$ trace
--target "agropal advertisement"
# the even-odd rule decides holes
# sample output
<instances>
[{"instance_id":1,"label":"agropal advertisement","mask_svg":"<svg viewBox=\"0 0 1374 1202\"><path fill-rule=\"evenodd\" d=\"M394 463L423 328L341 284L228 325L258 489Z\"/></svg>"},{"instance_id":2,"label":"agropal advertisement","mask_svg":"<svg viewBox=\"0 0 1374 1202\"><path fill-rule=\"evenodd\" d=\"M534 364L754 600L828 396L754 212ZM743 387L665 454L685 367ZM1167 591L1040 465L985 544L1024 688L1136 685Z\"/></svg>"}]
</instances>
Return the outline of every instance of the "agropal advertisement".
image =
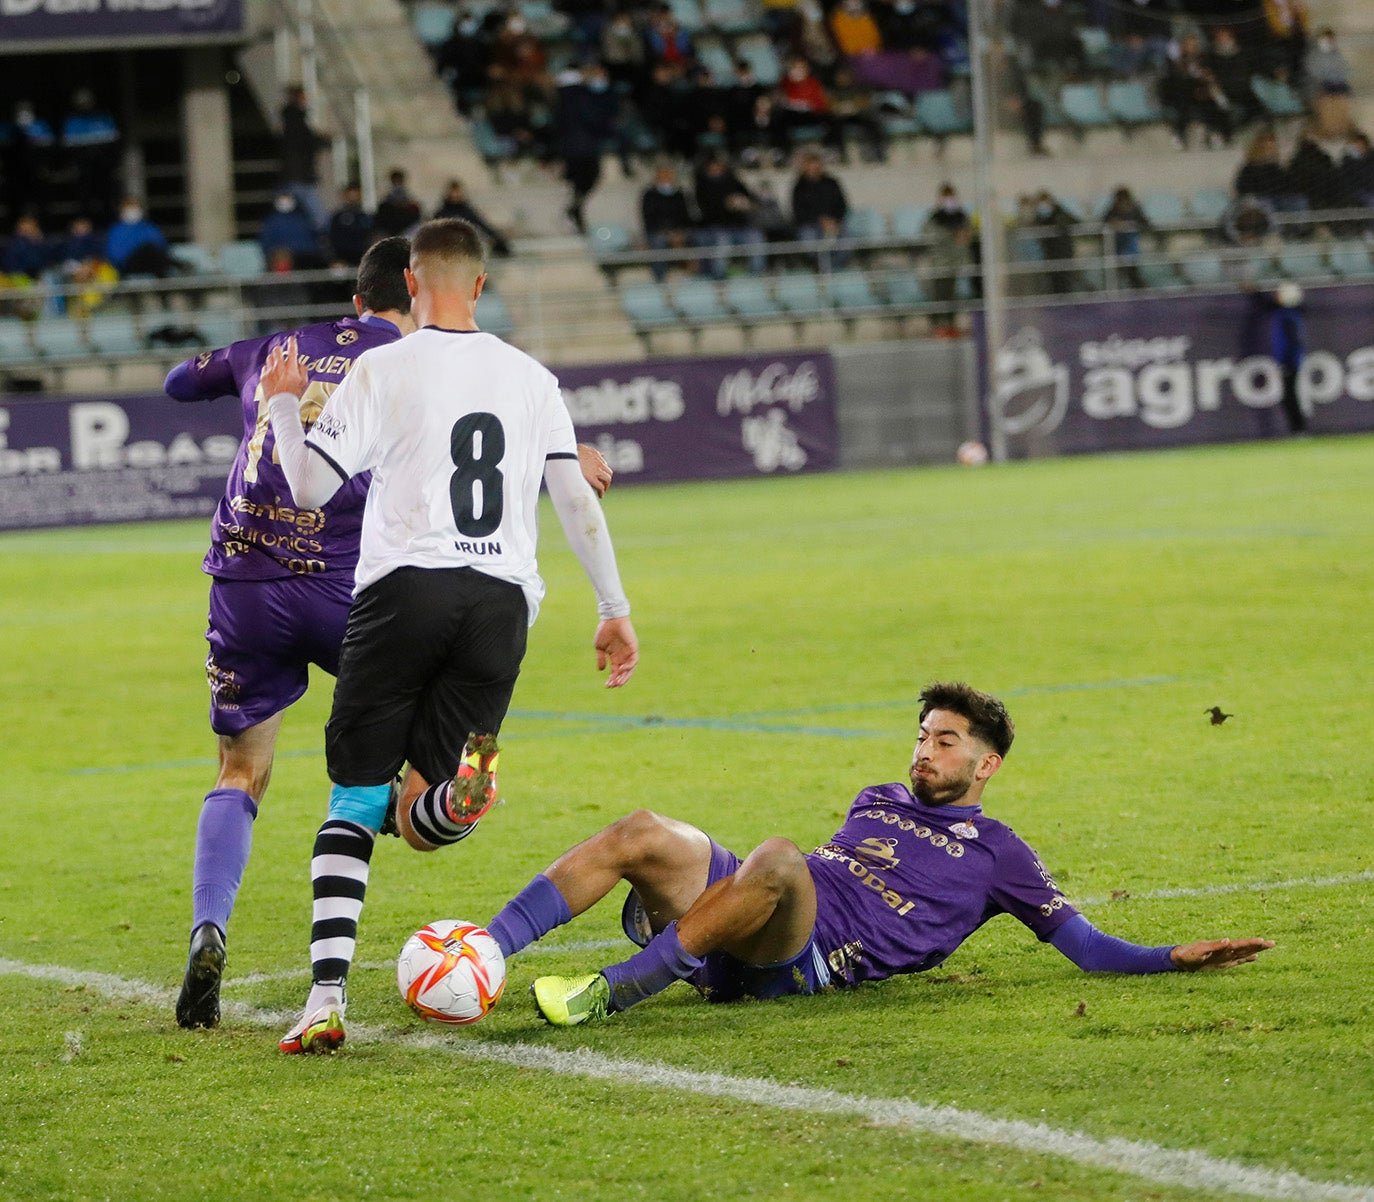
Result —
<instances>
[{"instance_id":1,"label":"agropal advertisement","mask_svg":"<svg viewBox=\"0 0 1374 1202\"><path fill-rule=\"evenodd\" d=\"M1297 308L1285 311L1272 292L1219 296L1157 298L1010 310L984 417L988 429L999 417L1011 457L1199 444L1286 436L1289 428L1282 407L1286 366L1297 371L1294 383L1312 434L1374 430L1374 286L1351 286L1308 289Z\"/></svg>"}]
</instances>

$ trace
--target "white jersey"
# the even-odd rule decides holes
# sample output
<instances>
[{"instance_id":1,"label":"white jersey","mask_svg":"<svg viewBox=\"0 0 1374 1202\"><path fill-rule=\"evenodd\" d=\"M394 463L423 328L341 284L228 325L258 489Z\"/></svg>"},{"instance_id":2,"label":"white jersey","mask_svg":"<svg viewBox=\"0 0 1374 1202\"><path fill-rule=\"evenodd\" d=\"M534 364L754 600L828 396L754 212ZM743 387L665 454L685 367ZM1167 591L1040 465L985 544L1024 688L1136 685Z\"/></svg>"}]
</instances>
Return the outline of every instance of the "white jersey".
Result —
<instances>
[{"instance_id":1,"label":"white jersey","mask_svg":"<svg viewBox=\"0 0 1374 1202\"><path fill-rule=\"evenodd\" d=\"M545 591L536 560L538 495L546 458L577 458L574 429L555 376L531 357L489 334L424 328L400 341L365 352L322 410L305 441L345 478L371 469L373 476L364 515L354 594L400 566L443 568L468 567L519 585L525 592L532 624Z\"/></svg>"}]
</instances>

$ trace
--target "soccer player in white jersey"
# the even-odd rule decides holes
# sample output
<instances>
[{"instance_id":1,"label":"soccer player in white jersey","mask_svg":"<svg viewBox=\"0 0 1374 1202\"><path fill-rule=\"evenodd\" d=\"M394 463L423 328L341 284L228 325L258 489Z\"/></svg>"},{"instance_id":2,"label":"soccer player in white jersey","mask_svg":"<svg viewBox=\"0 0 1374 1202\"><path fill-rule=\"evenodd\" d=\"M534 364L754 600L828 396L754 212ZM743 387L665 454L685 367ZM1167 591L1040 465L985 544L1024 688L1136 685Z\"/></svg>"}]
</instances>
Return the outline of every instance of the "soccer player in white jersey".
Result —
<instances>
[{"instance_id":1,"label":"soccer player in white jersey","mask_svg":"<svg viewBox=\"0 0 1374 1202\"><path fill-rule=\"evenodd\" d=\"M354 950L374 838L386 815L390 783L404 761L423 780L397 804L397 826L410 845L427 850L463 839L495 799L496 741L543 592L535 556L538 490L542 478L571 545L596 589L600 621L594 639L599 669L609 666L608 687L624 685L637 665L638 646L602 511L578 464L573 426L555 377L531 357L477 328L474 310L485 280L480 239L465 221L427 222L413 236L407 282L418 331L408 339L365 353L327 403L307 436L301 426L296 398L306 381L293 340L275 351L262 377L282 465L297 505L319 506L352 475L371 470L356 581L326 740L327 765L332 784L328 816L317 835L313 861L312 986L301 1019L278 1045L286 1053L332 1051L344 1041L345 983Z\"/></svg>"}]
</instances>

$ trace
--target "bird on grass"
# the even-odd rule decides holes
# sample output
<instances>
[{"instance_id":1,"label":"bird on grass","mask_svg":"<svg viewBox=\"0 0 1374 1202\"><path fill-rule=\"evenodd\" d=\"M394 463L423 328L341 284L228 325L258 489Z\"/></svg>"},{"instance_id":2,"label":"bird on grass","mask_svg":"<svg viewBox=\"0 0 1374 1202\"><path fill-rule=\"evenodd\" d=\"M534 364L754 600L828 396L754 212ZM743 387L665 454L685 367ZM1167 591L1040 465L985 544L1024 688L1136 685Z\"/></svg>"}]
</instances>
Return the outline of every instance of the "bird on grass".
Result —
<instances>
[{"instance_id":1,"label":"bird on grass","mask_svg":"<svg viewBox=\"0 0 1374 1202\"><path fill-rule=\"evenodd\" d=\"M1229 718L1235 715L1223 712L1219 706L1214 706L1209 709L1204 711L1204 714L1210 715L1211 724L1214 726L1220 726Z\"/></svg>"}]
</instances>

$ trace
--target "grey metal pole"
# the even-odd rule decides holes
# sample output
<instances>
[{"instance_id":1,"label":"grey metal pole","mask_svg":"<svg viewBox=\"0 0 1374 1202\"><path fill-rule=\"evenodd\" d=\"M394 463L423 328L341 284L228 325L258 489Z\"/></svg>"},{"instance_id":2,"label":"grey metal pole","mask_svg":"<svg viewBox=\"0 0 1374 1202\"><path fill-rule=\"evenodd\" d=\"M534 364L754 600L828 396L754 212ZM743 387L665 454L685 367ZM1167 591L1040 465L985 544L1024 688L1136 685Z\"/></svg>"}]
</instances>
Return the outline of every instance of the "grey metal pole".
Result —
<instances>
[{"instance_id":1,"label":"grey metal pole","mask_svg":"<svg viewBox=\"0 0 1374 1202\"><path fill-rule=\"evenodd\" d=\"M989 419L989 453L995 461L1006 460L1007 448L997 385L997 358L1004 339L1007 280L1005 266L1005 233L999 212L993 157L997 109L990 58L995 51L992 35L994 0L971 0L969 7L969 36L975 148L975 202L980 218L981 267L983 302L983 358L986 368L983 384L983 399Z\"/></svg>"}]
</instances>

